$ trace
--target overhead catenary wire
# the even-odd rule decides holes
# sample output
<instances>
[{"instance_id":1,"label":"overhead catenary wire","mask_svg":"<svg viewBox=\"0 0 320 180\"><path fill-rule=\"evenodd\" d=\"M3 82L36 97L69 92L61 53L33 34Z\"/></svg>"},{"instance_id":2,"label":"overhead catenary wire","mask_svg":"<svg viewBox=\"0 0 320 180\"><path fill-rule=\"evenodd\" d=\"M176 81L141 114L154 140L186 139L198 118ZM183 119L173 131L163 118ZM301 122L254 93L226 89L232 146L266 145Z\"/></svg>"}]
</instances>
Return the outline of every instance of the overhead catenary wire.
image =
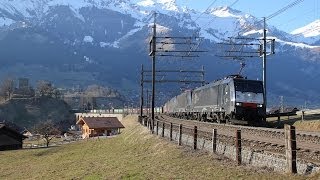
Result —
<instances>
[{"instance_id":1,"label":"overhead catenary wire","mask_svg":"<svg viewBox=\"0 0 320 180\"><path fill-rule=\"evenodd\" d=\"M195 22L204 14L208 12L213 5L217 2L217 0L213 0L211 4L207 7L205 11L202 12L195 20Z\"/></svg>"},{"instance_id":2,"label":"overhead catenary wire","mask_svg":"<svg viewBox=\"0 0 320 180\"><path fill-rule=\"evenodd\" d=\"M213 20L211 20L204 26L206 27L210 25L217 17L215 15L212 19ZM233 3L228 6L229 7L231 8L232 7L237 3L239 2L239 0L235 0Z\"/></svg>"},{"instance_id":3,"label":"overhead catenary wire","mask_svg":"<svg viewBox=\"0 0 320 180\"><path fill-rule=\"evenodd\" d=\"M198 18L197 17L195 21L199 19L203 14L209 11L209 10L217 0L214 0L209 6L206 10L207 11L204 11ZM193 49L191 47L190 51L198 49L201 43L201 41L204 39L200 39L198 43ZM215 20L216 16L215 16L204 26L206 27L208 26ZM233 6L237 3L239 2L239 0L235 0L233 3L228 6L228 7L232 7ZM199 33L199 29L198 29L194 32L193 36L198 33Z\"/></svg>"},{"instance_id":4,"label":"overhead catenary wire","mask_svg":"<svg viewBox=\"0 0 320 180\"><path fill-rule=\"evenodd\" d=\"M237 3L238 3L239 0L235 0L229 7L231 7L235 5Z\"/></svg>"},{"instance_id":5,"label":"overhead catenary wire","mask_svg":"<svg viewBox=\"0 0 320 180\"><path fill-rule=\"evenodd\" d=\"M275 12L271 14L265 18L266 20L267 21L283 13L289 9L299 4L305 0L295 0L295 1L289 4ZM253 25L249 25L249 26L241 31L246 32L253 30L256 27ZM265 20L261 20L256 23L259 24L263 22ZM241 33L240 31L239 34Z\"/></svg>"},{"instance_id":6,"label":"overhead catenary wire","mask_svg":"<svg viewBox=\"0 0 320 180\"><path fill-rule=\"evenodd\" d=\"M208 12L213 5L217 2L217 0L213 0L210 4L206 9L206 10L201 13L194 21L195 22L204 14ZM190 47L190 52L187 53L187 57L188 56L192 53L191 52L199 48L200 45L202 41L202 39L199 39L198 43L193 47ZM199 29L196 28L196 29L192 35L192 37L197 36L195 35L199 34Z\"/></svg>"},{"instance_id":7,"label":"overhead catenary wire","mask_svg":"<svg viewBox=\"0 0 320 180\"><path fill-rule=\"evenodd\" d=\"M304 1L305 0L297 0L284 7L272 14L266 17L266 21L271 19L281 14L287 10L295 6Z\"/></svg>"},{"instance_id":8,"label":"overhead catenary wire","mask_svg":"<svg viewBox=\"0 0 320 180\"><path fill-rule=\"evenodd\" d=\"M293 17L286 21L285 23L281 22L277 23L276 26L276 27L280 28L278 27L289 26L287 25L294 23L292 22L296 22L297 19L299 19L305 15L308 15L312 13L313 12L315 11L313 10L308 11L303 13L295 14L297 15Z\"/></svg>"}]
</instances>

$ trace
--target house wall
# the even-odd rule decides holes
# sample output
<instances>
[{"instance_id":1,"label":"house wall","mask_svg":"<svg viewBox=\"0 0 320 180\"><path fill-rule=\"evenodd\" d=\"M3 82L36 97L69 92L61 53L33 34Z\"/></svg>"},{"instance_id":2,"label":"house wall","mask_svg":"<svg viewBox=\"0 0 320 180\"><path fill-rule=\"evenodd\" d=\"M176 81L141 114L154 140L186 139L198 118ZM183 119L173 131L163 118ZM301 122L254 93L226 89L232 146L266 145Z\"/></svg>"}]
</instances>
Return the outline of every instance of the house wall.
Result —
<instances>
[{"instance_id":1,"label":"house wall","mask_svg":"<svg viewBox=\"0 0 320 180\"><path fill-rule=\"evenodd\" d=\"M89 130L91 129L86 125L88 124L84 124L82 127L82 138L88 138L90 135L92 131L93 130Z\"/></svg>"},{"instance_id":2,"label":"house wall","mask_svg":"<svg viewBox=\"0 0 320 180\"><path fill-rule=\"evenodd\" d=\"M108 129L104 128L98 129L90 129L86 124L82 126L82 137L85 138L100 136L110 136L119 134L119 130L118 128Z\"/></svg>"},{"instance_id":3,"label":"house wall","mask_svg":"<svg viewBox=\"0 0 320 180\"><path fill-rule=\"evenodd\" d=\"M12 150L21 149L22 147L22 139L16 139L12 137L8 136L5 134L0 132L0 151L7 150Z\"/></svg>"},{"instance_id":4,"label":"house wall","mask_svg":"<svg viewBox=\"0 0 320 180\"><path fill-rule=\"evenodd\" d=\"M99 136L110 136L119 134L119 129L117 128L110 129L106 128L102 128L100 129L94 129L92 132L92 134L90 134L90 137Z\"/></svg>"}]
</instances>

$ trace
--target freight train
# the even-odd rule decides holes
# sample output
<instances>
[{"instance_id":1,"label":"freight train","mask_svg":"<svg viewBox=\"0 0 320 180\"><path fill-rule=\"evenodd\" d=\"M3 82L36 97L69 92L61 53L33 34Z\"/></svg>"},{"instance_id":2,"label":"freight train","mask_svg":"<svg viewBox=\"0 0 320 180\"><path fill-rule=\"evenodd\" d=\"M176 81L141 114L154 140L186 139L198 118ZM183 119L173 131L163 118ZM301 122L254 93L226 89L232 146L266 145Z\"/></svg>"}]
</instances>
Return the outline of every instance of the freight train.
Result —
<instances>
[{"instance_id":1,"label":"freight train","mask_svg":"<svg viewBox=\"0 0 320 180\"><path fill-rule=\"evenodd\" d=\"M185 119L192 119L202 121L207 121L211 122L255 125L264 125L264 121L266 114L266 110L264 101L263 86L262 81L254 80L250 80L238 75L231 75L223 79L216 81L195 89L186 91L170 100L164 105L163 110L164 113L170 116Z\"/></svg>"}]
</instances>

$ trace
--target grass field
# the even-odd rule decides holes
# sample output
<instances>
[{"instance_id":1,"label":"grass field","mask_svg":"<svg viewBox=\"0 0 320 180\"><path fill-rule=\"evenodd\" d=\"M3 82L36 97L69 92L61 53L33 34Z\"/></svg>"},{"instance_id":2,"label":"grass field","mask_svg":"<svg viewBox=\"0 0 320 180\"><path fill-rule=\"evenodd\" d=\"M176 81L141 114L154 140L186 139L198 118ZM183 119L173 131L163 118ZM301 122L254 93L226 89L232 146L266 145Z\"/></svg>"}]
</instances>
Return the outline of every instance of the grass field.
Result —
<instances>
[{"instance_id":1,"label":"grass field","mask_svg":"<svg viewBox=\"0 0 320 180\"><path fill-rule=\"evenodd\" d=\"M295 176L284 174L279 174L266 170L257 170L253 168L239 166L235 166L233 162L223 158L202 152L190 150L176 145L176 144L165 141L160 138L150 134L147 130L136 122L136 117L130 116L122 120L126 128L119 136L105 139L82 141L64 145L57 147L0 152L0 179L104 179L320 179L320 175L306 176Z\"/></svg>"},{"instance_id":2,"label":"grass field","mask_svg":"<svg viewBox=\"0 0 320 180\"><path fill-rule=\"evenodd\" d=\"M304 121L301 121L301 115L290 116L289 118L285 116L281 117L280 124L280 129L281 127L282 129L284 124L289 124L295 126L297 130L308 131L320 132L320 115L316 114L318 115L306 115ZM274 127L278 126L277 119L277 117L273 117L267 119Z\"/></svg>"}]
</instances>

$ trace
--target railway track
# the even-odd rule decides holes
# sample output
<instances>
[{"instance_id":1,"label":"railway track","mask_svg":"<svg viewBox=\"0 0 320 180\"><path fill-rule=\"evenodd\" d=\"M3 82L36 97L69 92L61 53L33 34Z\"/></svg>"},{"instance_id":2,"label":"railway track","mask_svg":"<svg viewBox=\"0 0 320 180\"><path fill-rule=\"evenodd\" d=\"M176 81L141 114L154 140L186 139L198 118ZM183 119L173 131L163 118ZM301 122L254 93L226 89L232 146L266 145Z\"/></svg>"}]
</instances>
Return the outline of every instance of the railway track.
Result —
<instances>
[{"instance_id":1,"label":"railway track","mask_svg":"<svg viewBox=\"0 0 320 180\"><path fill-rule=\"evenodd\" d=\"M204 122L174 118L164 115L158 115L158 120L166 122L166 123L181 124L185 127L192 128L197 125L198 131L209 133L212 133L212 129L217 129L218 135L223 136L231 137L235 137L235 130L241 130L241 134L244 145L252 147L256 149L273 152L280 153L285 153L285 144L284 129L278 129L258 127L248 127L244 126L223 124ZM296 131L297 153L300 158L312 160L316 162L320 162L320 133L314 132Z\"/></svg>"}]
</instances>

